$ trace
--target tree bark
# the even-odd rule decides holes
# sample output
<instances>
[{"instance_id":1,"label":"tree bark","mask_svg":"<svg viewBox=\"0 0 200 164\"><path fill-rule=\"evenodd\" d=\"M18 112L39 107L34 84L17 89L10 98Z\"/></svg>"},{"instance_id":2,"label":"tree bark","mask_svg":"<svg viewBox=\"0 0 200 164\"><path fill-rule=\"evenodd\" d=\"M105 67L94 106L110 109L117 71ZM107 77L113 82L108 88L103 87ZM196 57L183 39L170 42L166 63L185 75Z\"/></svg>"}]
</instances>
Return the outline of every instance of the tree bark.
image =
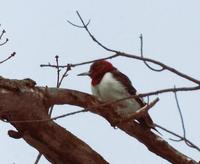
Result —
<instances>
[{"instance_id":1,"label":"tree bark","mask_svg":"<svg viewBox=\"0 0 200 164\"><path fill-rule=\"evenodd\" d=\"M22 80L11 80L0 78L0 115L1 119L4 119L11 123L18 131L18 135L14 135L15 133L10 132L11 136L16 138L22 136L26 142L34 147L43 154L50 162L62 164L67 163L107 163L102 157L93 150L85 143L69 132L52 121L37 121L40 120L49 120L48 111L49 107L53 105L67 104L79 106L104 117L112 126L116 126L145 145L149 150L174 164L197 164L197 162L178 151L171 146L163 139L149 130L145 129L136 122L135 121L119 123L120 116L116 114L114 106L112 104L104 106L96 99L92 96L88 94L73 90L41 87L36 87L34 82L30 79Z\"/></svg>"},{"instance_id":2,"label":"tree bark","mask_svg":"<svg viewBox=\"0 0 200 164\"><path fill-rule=\"evenodd\" d=\"M50 88L48 89L49 97L49 104L67 104L79 106L85 108L91 112L95 113L102 116L113 126L115 126L115 125L129 135L135 138L146 146L149 150L150 151L156 154L174 164L197 164L197 162L189 157L188 157L180 152L174 148L163 139L151 131L147 129L145 129L137 123L135 121L129 122L123 122L122 124L118 124L119 120L123 118L116 114L115 109L111 110L114 106L110 105L102 106L102 104L96 99L92 96L88 94L81 92L73 90L65 89L60 89L58 90L54 88Z\"/></svg>"},{"instance_id":3,"label":"tree bark","mask_svg":"<svg viewBox=\"0 0 200 164\"><path fill-rule=\"evenodd\" d=\"M0 78L0 115L1 119L7 120L9 122L16 128L18 132L13 131L9 131L9 134L11 137L18 138L22 137L27 143L35 148L45 156L48 161L55 164L65 164L69 163L78 164L89 164L87 163L97 164L95 163L101 164L108 163L97 153L85 143L68 131L52 121L43 121L45 122L33 121L34 120L44 120L49 119L48 112L48 108L46 103L45 103L48 98L44 91L39 88L34 86L34 82L28 79L20 81L21 80L11 80Z\"/></svg>"}]
</instances>

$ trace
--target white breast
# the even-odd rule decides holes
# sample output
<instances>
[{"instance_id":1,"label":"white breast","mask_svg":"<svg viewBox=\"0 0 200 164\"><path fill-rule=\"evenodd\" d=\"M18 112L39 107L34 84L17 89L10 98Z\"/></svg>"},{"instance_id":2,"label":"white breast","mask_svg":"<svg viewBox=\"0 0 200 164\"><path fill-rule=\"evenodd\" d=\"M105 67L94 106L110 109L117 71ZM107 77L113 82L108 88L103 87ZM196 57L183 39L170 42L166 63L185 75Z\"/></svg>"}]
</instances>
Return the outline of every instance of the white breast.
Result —
<instances>
[{"instance_id":1,"label":"white breast","mask_svg":"<svg viewBox=\"0 0 200 164\"><path fill-rule=\"evenodd\" d=\"M99 84L94 86L92 86L92 93L100 100L105 102L108 101L112 101L120 99L127 97L131 96L130 95L122 85L120 82L115 79L111 73L106 73ZM124 115L125 114L129 113L134 112L140 108L140 106L137 101L134 100L134 99L130 99L122 102L118 110L120 114Z\"/></svg>"}]
</instances>

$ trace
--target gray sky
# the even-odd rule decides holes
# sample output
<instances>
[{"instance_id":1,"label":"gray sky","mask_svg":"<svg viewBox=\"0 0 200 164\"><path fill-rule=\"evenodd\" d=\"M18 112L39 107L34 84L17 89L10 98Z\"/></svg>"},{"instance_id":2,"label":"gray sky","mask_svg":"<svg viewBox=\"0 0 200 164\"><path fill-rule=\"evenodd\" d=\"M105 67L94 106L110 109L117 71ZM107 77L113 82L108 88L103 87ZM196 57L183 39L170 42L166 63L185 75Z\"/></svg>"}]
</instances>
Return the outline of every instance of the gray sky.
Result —
<instances>
[{"instance_id":1,"label":"gray sky","mask_svg":"<svg viewBox=\"0 0 200 164\"><path fill-rule=\"evenodd\" d=\"M200 39L200 24L199 20L200 10L199 11L200 1L196 0L170 0L166 1L156 0L112 0L108 1L104 0L98 1L91 0L79 1L60 0L56 1L50 0L45 0L41 1L37 0L32 1L22 0L15 1L9 0L0 0L0 20L1 28L5 28L7 32L6 36L10 39L9 43L0 48L1 58L3 59L13 51L17 51L17 56L13 59L4 64L0 65L1 69L1 76L20 79L27 78L32 78L40 85L55 86L56 80L56 71L52 69L40 68L39 65L43 63L54 62L54 56L59 54L61 63L76 63L111 55L111 53L105 51L94 43L84 30L76 28L68 24L66 19L78 24L80 23L75 12L77 9L85 20L92 19L89 27L96 38L110 48L135 54L139 54L140 46L139 34L142 33L144 37L144 53L146 57L157 59L190 75L199 78L200 71L199 67ZM61 119L56 121L61 125L87 143L108 161L113 164L119 164L124 163L129 164L133 163L142 164L144 163L167 164L168 162L148 151L146 147L133 138L118 129L114 130L104 119L96 115L88 113L84 113ZM129 77L139 92L146 92L169 87L178 86L191 86L192 84L181 78L167 72L157 73L151 71L141 62L124 58L112 59L112 63ZM1 161L6 164L21 164L34 163L38 151L26 144L22 139L16 140L8 137L7 131L14 128L7 124L0 121L1 133L1 143L0 147ZM184 118L186 125L187 137L199 146L200 144L199 117L200 111L197 107L199 104L199 91L194 92L180 93L178 95ZM182 133L180 121L173 94L160 95L160 102L150 112L154 121L159 124L180 134ZM62 87L79 90L90 93L90 79L77 77L76 74L80 73L89 69L89 65L74 68L71 72L69 76L64 82ZM171 142L168 139L170 135L163 133L166 140L179 150L199 162L200 156L198 152L186 146L182 143ZM54 116L79 109L79 108L65 105L54 109ZM40 164L48 164L48 161L42 158Z\"/></svg>"}]
</instances>

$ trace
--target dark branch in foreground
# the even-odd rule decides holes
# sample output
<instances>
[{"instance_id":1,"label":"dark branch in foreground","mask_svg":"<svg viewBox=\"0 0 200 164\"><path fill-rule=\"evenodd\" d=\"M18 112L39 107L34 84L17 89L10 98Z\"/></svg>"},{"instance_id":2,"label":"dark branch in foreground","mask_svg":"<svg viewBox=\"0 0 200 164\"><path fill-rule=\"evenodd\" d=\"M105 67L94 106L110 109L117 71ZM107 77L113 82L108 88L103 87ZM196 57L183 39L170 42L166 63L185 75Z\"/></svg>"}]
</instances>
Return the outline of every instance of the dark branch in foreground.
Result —
<instances>
[{"instance_id":1,"label":"dark branch in foreground","mask_svg":"<svg viewBox=\"0 0 200 164\"><path fill-rule=\"evenodd\" d=\"M43 122L51 121L55 120L69 116L81 113L91 111L89 110L94 110L101 107L105 107L109 105L114 105L122 101L133 98L138 97L134 95L129 97L128 97L113 101L100 104L92 106L91 105L89 109L85 109L61 115L46 119L42 120L23 120L11 121L1 120L8 123L26 123ZM139 110L131 115L130 115L126 118L124 118L116 122L116 125L131 121L131 120L138 119L143 115L156 104L159 100L157 97L156 99ZM185 141L186 144L191 147L199 151L200 151L200 148L187 139L185 135L183 137L157 124L155 124L155 126L179 138L178 142L179 141ZM52 105L50 109L53 107ZM38 156L39 157L40 153ZM115 126L114 124L113 126Z\"/></svg>"},{"instance_id":2,"label":"dark branch in foreground","mask_svg":"<svg viewBox=\"0 0 200 164\"><path fill-rule=\"evenodd\" d=\"M35 83L31 79L23 80L11 80L0 78L0 108L1 118L10 122L20 120L40 120L49 119L48 108L53 105L59 105L66 104L79 106L87 109L96 114L100 115L110 122L111 125L115 125L115 123L122 119L116 114L114 106L110 105L101 107L101 103L92 96L88 94L73 90L52 88L35 87ZM11 123L18 131L20 137L21 135L25 141L34 147L46 157L50 162L62 164L67 163L106 163L106 161L86 144L82 141L81 141L69 132L52 121L46 121L48 122L20 123ZM145 145L149 150L172 163L183 164L197 164L197 162L186 156L171 146L164 140L149 130L144 128L134 121L129 121L118 125L118 127L126 133L135 138ZM100 105L100 108L89 108L95 105Z\"/></svg>"},{"instance_id":3,"label":"dark branch in foreground","mask_svg":"<svg viewBox=\"0 0 200 164\"><path fill-rule=\"evenodd\" d=\"M17 138L22 137L26 142L34 147L41 153L42 153L49 162L58 164L75 163L79 164L84 163L101 164L108 163L101 156L85 143L68 131L52 121L46 121L48 122L16 123L10 123L18 130L16 131L10 130L8 133L10 137ZM35 87L35 82L29 79L23 80L11 80L0 78L0 117L2 120L6 120L10 122L20 120L38 120L49 119L48 110L49 109L48 98L49 91L45 88Z\"/></svg>"}]
</instances>

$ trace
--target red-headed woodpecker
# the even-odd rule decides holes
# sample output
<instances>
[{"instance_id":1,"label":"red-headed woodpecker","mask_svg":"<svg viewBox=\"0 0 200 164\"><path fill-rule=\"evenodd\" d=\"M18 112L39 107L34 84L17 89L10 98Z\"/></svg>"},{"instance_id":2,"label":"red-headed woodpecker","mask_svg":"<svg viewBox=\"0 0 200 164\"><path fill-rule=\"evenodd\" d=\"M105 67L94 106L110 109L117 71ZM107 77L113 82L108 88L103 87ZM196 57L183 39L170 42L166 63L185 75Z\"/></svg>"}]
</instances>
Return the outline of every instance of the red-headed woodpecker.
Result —
<instances>
[{"instance_id":1,"label":"red-headed woodpecker","mask_svg":"<svg viewBox=\"0 0 200 164\"><path fill-rule=\"evenodd\" d=\"M79 76L83 76L86 75L90 76L91 80L91 87L93 95L97 97L100 101L107 102L118 100L124 98L129 97L132 95L136 95L136 89L133 87L131 82L127 76L122 73L115 67L109 62L104 60L100 60L95 62L91 65L89 72L87 72L79 74ZM137 97L118 102L121 104L118 107L117 112L121 117L125 117L129 114L135 112L139 109L145 106L144 102L141 98ZM155 128L153 122L148 113L143 117L139 119L138 120L143 127L156 129Z\"/></svg>"}]
</instances>

